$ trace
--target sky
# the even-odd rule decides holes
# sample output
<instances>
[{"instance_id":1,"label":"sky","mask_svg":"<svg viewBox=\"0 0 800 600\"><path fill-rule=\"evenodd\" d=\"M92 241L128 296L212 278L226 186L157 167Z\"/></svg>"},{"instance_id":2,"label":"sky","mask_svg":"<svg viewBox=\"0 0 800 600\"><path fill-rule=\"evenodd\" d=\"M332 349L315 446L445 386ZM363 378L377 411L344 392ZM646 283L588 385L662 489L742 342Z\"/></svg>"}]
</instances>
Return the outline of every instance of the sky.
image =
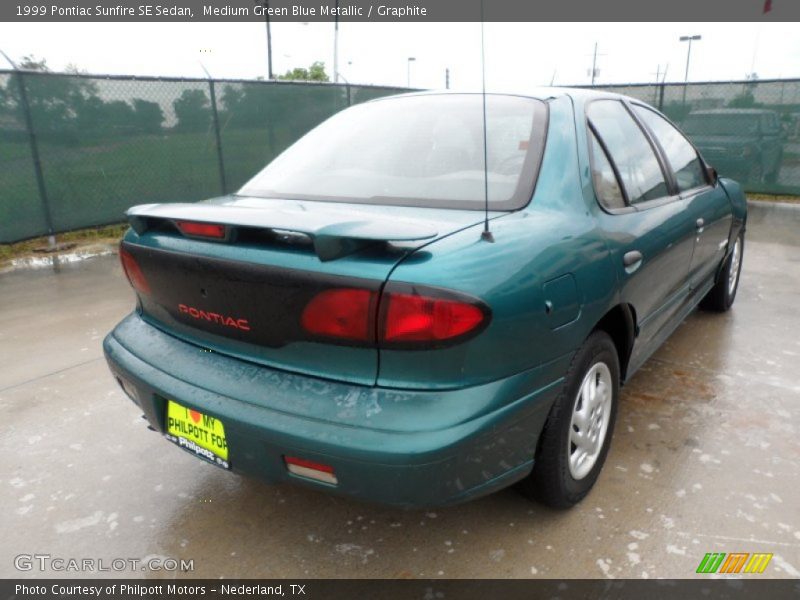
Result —
<instances>
[{"instance_id":1,"label":"sky","mask_svg":"<svg viewBox=\"0 0 800 600\"><path fill-rule=\"evenodd\" d=\"M800 23L489 23L485 24L486 78L487 90L520 91L539 85L579 85L589 83L594 45L598 46L596 83L652 82L667 69L666 81L684 81L688 44L678 41L681 35L702 35L702 40L693 43L689 75L689 81L741 79L754 72L762 79L800 77ZM217 78L253 78L266 75L266 40L264 23L0 23L0 48L14 60L28 54L46 59L51 70L63 70L69 63L91 73L197 77L205 77L203 66ZM480 85L480 23L342 23L339 30L339 72L349 83L406 86L425 88L444 88L446 69L450 69L451 88L477 90ZM274 73L320 61L325 62L328 73L332 73L334 28L332 23L272 23Z\"/></svg>"}]
</instances>

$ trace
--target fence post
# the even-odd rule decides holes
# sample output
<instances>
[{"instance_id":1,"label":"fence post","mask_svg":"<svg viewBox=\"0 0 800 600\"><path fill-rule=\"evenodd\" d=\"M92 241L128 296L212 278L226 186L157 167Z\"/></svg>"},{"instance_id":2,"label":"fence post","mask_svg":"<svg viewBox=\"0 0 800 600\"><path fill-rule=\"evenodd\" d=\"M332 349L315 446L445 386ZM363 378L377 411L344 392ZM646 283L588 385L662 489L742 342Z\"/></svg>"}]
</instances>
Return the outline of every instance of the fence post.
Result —
<instances>
[{"instance_id":1,"label":"fence post","mask_svg":"<svg viewBox=\"0 0 800 600\"><path fill-rule=\"evenodd\" d=\"M217 151L218 164L221 187L223 195L227 194L227 186L225 173L223 153L220 130L214 80L209 78L209 86L212 111L212 115Z\"/></svg>"},{"instance_id":2,"label":"fence post","mask_svg":"<svg viewBox=\"0 0 800 600\"><path fill-rule=\"evenodd\" d=\"M20 100L20 104L24 114L35 175L48 233L48 242L50 247L55 247L55 235L49 201L46 190L38 148L37 138L34 128L25 84L22 72L15 69L15 74L18 83Z\"/></svg>"},{"instance_id":3,"label":"fence post","mask_svg":"<svg viewBox=\"0 0 800 600\"><path fill-rule=\"evenodd\" d=\"M351 93L351 88L349 83L346 83L346 87L347 103L348 107L352 106Z\"/></svg>"},{"instance_id":4,"label":"fence post","mask_svg":"<svg viewBox=\"0 0 800 600\"><path fill-rule=\"evenodd\" d=\"M663 112L664 95L665 85L666 85L663 81L660 85L659 91L658 104L658 109Z\"/></svg>"}]
</instances>

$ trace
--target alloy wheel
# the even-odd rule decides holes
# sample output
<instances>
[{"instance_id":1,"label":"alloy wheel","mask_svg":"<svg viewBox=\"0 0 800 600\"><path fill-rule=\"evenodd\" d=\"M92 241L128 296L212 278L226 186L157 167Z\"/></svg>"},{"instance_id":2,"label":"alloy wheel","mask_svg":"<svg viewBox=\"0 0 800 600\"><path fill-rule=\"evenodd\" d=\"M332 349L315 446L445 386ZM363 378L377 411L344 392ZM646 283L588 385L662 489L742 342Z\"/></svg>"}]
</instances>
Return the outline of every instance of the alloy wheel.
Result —
<instances>
[{"instance_id":1,"label":"alloy wheel","mask_svg":"<svg viewBox=\"0 0 800 600\"><path fill-rule=\"evenodd\" d=\"M731 260L728 278L728 291L729 297L733 295L737 286L740 268L741 256L741 241L738 237L735 242L731 257Z\"/></svg>"},{"instance_id":2,"label":"alloy wheel","mask_svg":"<svg viewBox=\"0 0 800 600\"><path fill-rule=\"evenodd\" d=\"M567 447L570 474L576 481L587 476L594 466L601 452L610 421L613 389L611 373L607 365L601 361L593 365L586 374L580 386L574 402Z\"/></svg>"}]
</instances>

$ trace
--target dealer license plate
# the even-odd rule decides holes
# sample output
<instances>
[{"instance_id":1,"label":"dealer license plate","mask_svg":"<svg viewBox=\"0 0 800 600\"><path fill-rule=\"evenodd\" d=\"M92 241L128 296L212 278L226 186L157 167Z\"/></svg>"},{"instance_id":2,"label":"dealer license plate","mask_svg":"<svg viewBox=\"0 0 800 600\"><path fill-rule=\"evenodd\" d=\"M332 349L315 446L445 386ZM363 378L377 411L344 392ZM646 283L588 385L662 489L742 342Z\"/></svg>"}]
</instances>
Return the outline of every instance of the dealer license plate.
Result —
<instances>
[{"instance_id":1,"label":"dealer license plate","mask_svg":"<svg viewBox=\"0 0 800 600\"><path fill-rule=\"evenodd\" d=\"M223 424L220 420L183 406L169 399L167 407L167 438L182 448L203 459L226 469L231 469L228 459L228 448Z\"/></svg>"}]
</instances>

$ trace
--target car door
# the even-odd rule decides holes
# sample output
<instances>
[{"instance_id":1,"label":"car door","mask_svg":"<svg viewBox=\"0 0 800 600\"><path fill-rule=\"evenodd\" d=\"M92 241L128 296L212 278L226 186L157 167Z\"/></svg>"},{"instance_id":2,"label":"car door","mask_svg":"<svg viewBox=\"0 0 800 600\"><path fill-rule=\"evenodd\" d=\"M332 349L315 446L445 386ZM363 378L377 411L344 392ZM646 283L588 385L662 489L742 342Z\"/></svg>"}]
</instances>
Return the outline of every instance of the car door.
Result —
<instances>
[{"instance_id":1,"label":"car door","mask_svg":"<svg viewBox=\"0 0 800 600\"><path fill-rule=\"evenodd\" d=\"M633 349L630 365L635 365L649 354L659 334L683 304L688 292L688 273L694 245L695 225L686 209L690 202L677 194L661 157L649 136L622 101L610 99L592 101L587 108L590 159L595 190L604 212L598 216L598 223L603 229L620 280L620 300L633 306L636 313L639 335Z\"/></svg>"},{"instance_id":2,"label":"car door","mask_svg":"<svg viewBox=\"0 0 800 600\"><path fill-rule=\"evenodd\" d=\"M732 219L730 202L725 192L717 181L713 181L696 149L677 128L664 117L647 106L632 104L634 112L649 130L666 159L679 194L686 204L687 215L694 219L696 231L693 253L689 269L689 280L693 290L708 284L725 255Z\"/></svg>"}]
</instances>

